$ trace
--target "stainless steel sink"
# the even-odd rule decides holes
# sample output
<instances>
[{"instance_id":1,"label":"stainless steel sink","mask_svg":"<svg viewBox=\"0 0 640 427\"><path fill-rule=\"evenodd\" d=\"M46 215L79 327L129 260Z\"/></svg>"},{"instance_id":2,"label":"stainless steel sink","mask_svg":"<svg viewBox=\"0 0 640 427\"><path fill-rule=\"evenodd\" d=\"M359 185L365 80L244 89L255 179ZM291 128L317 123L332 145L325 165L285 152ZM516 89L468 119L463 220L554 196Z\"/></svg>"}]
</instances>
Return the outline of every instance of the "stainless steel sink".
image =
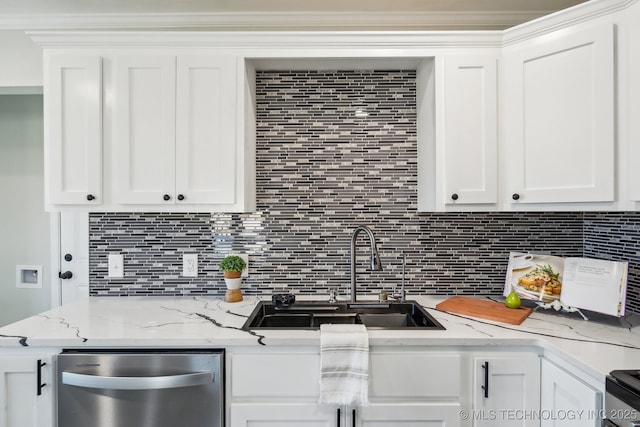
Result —
<instances>
[{"instance_id":1,"label":"stainless steel sink","mask_svg":"<svg viewBox=\"0 0 640 427\"><path fill-rule=\"evenodd\" d=\"M372 302L348 303L332 303L308 301L294 303L290 305L275 305L270 302L260 302L244 324L243 329L317 329L322 323L363 324L368 328L399 329L412 328L439 330L446 329L421 306L415 301L383 303Z\"/></svg>"}]
</instances>

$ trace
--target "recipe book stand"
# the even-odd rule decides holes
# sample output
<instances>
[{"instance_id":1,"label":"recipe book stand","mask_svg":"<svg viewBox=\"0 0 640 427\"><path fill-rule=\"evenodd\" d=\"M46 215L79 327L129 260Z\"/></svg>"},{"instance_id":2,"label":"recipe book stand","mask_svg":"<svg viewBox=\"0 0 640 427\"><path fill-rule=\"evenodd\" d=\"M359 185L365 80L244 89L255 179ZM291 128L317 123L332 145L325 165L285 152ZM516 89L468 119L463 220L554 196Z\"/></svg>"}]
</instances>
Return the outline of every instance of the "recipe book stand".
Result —
<instances>
[{"instance_id":1,"label":"recipe book stand","mask_svg":"<svg viewBox=\"0 0 640 427\"><path fill-rule=\"evenodd\" d=\"M569 306L564 303L558 299L548 303L545 303L540 301L536 301L537 306L534 309L535 312L538 308L549 309L553 309L557 311L561 311L569 313L577 312L585 320L589 320L579 308Z\"/></svg>"}]
</instances>

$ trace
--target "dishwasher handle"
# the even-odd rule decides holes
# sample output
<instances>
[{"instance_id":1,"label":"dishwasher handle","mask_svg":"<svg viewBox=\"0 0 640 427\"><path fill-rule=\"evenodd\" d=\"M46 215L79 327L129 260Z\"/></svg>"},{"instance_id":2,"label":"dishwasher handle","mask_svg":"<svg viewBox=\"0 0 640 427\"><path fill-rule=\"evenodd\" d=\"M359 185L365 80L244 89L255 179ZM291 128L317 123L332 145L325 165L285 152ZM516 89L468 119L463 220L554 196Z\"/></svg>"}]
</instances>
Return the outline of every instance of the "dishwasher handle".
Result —
<instances>
[{"instance_id":1,"label":"dishwasher handle","mask_svg":"<svg viewBox=\"0 0 640 427\"><path fill-rule=\"evenodd\" d=\"M62 383L66 385L96 389L113 390L141 390L166 389L204 385L214 382L214 372L196 372L183 374L163 376L135 377L118 377L102 376L68 372L62 372Z\"/></svg>"}]
</instances>

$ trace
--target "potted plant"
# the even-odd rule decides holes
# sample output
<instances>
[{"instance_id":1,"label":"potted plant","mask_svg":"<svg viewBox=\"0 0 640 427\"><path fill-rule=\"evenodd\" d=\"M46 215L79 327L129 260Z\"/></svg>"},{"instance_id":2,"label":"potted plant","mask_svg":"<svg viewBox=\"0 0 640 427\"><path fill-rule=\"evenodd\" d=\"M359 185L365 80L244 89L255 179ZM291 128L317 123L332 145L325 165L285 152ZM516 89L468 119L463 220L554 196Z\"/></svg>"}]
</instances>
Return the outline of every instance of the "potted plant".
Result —
<instances>
[{"instance_id":1,"label":"potted plant","mask_svg":"<svg viewBox=\"0 0 640 427\"><path fill-rule=\"evenodd\" d=\"M241 276L243 271L246 267L246 263L242 257L235 255L229 255L222 259L218 267L223 271L225 282L227 287L227 291L225 295L225 301L230 302L237 302L243 300L242 294L240 287L242 280Z\"/></svg>"}]
</instances>

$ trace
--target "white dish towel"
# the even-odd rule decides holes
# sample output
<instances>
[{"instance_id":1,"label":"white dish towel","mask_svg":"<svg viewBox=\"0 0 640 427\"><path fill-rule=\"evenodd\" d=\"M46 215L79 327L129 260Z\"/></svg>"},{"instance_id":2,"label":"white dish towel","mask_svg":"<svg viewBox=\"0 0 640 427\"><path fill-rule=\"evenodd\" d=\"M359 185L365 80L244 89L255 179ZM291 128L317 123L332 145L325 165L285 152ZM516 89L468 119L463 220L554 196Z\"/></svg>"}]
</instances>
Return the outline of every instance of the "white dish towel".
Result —
<instances>
[{"instance_id":1,"label":"white dish towel","mask_svg":"<svg viewBox=\"0 0 640 427\"><path fill-rule=\"evenodd\" d=\"M365 325L339 324L322 324L320 328L321 334L321 364L320 387L320 403L357 406L368 406L369 339Z\"/></svg>"}]
</instances>

